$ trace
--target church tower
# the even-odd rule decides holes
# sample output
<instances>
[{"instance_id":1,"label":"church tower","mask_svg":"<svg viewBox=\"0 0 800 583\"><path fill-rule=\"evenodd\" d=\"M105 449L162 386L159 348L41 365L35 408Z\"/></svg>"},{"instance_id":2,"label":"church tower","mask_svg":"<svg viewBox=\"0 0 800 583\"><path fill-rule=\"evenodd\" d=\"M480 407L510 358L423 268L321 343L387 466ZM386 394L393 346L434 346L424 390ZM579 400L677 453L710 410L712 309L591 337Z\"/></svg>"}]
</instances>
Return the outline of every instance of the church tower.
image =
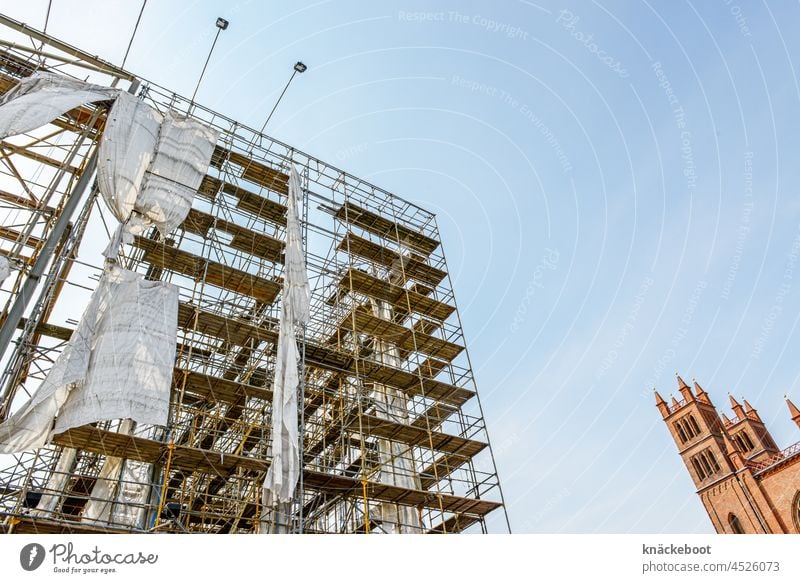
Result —
<instances>
[{"instance_id":1,"label":"church tower","mask_svg":"<svg viewBox=\"0 0 800 583\"><path fill-rule=\"evenodd\" d=\"M656 390L656 404L685 464L703 504L717 532L738 534L749 533L800 533L800 442L781 452L755 408L744 398L742 404L730 395L731 417L724 413L720 415L708 395L698 383L694 381L694 391L676 374L680 400L672 396L669 404ZM787 399L791 418L800 428L800 411Z\"/></svg>"}]
</instances>

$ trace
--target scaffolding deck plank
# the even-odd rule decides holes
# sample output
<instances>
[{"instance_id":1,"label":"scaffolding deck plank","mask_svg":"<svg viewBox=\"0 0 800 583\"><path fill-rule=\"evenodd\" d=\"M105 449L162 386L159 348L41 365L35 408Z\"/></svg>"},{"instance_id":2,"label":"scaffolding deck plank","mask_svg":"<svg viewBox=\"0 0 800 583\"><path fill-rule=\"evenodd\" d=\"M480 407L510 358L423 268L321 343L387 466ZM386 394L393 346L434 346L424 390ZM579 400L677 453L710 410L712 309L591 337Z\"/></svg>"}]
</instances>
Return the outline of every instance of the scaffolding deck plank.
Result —
<instances>
[{"instance_id":1,"label":"scaffolding deck plank","mask_svg":"<svg viewBox=\"0 0 800 583\"><path fill-rule=\"evenodd\" d=\"M450 362L455 358L465 349L459 345L434 336L415 331L392 321L374 315L367 309L361 307L354 310L342 320L340 328L352 328L390 343L407 352L415 351Z\"/></svg>"},{"instance_id":2,"label":"scaffolding deck plank","mask_svg":"<svg viewBox=\"0 0 800 583\"><path fill-rule=\"evenodd\" d=\"M386 366L376 362L358 359L327 346L306 342L305 351L307 365L331 371L363 374L369 380L399 388L411 396L419 395L451 405L459 406L474 397L473 391L410 372ZM178 325L185 330L192 330L224 340L232 344L244 346L252 339L275 343L278 335L275 330L230 317L223 316L199 309L188 304L180 303ZM68 340L73 330L50 324L40 324L36 331L63 340ZM442 407L449 414L453 412L446 407Z\"/></svg>"},{"instance_id":3,"label":"scaffolding deck plank","mask_svg":"<svg viewBox=\"0 0 800 583\"><path fill-rule=\"evenodd\" d=\"M417 395L459 406L476 395L473 391L403 370L387 366L374 361L363 359L357 359L351 355L340 352L331 347L307 342L305 346L306 361L308 365L330 370L362 375L369 380L401 389L407 394L413 396Z\"/></svg>"},{"instance_id":4,"label":"scaffolding deck plank","mask_svg":"<svg viewBox=\"0 0 800 583\"><path fill-rule=\"evenodd\" d=\"M120 534L131 533L130 529L124 530L117 528L94 525L80 522L70 521L62 521L30 515L22 516L14 515L13 520L15 524L13 530L14 534ZM11 516L4 513L0 513L0 518L4 515Z\"/></svg>"},{"instance_id":5,"label":"scaffolding deck plank","mask_svg":"<svg viewBox=\"0 0 800 583\"><path fill-rule=\"evenodd\" d=\"M204 281L210 284L255 298L267 304L272 304L280 291L280 286L276 281L251 274L236 268L231 267L148 238L137 236L134 241L135 246L144 251L144 261L161 268L177 272L187 276L197 281Z\"/></svg>"},{"instance_id":6,"label":"scaffolding deck plank","mask_svg":"<svg viewBox=\"0 0 800 583\"><path fill-rule=\"evenodd\" d=\"M338 250L352 254L384 266L398 273L402 272L407 277L413 278L435 287L443 280L447 272L427 264L425 261L413 256L402 257L398 252L349 232L342 239L338 246Z\"/></svg>"},{"instance_id":7,"label":"scaffolding deck plank","mask_svg":"<svg viewBox=\"0 0 800 583\"><path fill-rule=\"evenodd\" d=\"M434 460L419 474L420 484L423 489L430 489L437 483L451 474L468 461L468 459L456 454L449 453L445 453Z\"/></svg>"},{"instance_id":8,"label":"scaffolding deck plank","mask_svg":"<svg viewBox=\"0 0 800 583\"><path fill-rule=\"evenodd\" d=\"M445 320L455 311L455 307L371 275L357 268L349 268L339 282L338 289L344 292L353 291L380 300L388 301L397 311L407 313L409 310L439 320Z\"/></svg>"},{"instance_id":9,"label":"scaffolding deck plank","mask_svg":"<svg viewBox=\"0 0 800 583\"><path fill-rule=\"evenodd\" d=\"M460 533L480 520L479 518L474 516L461 516L453 516L436 526L428 530L428 534Z\"/></svg>"},{"instance_id":10,"label":"scaffolding deck plank","mask_svg":"<svg viewBox=\"0 0 800 583\"><path fill-rule=\"evenodd\" d=\"M435 239L424 234L417 230L398 223L371 211L362 208L348 201L339 207L335 216L340 220L357 226L367 231L391 241L397 242L429 255L439 247L439 242Z\"/></svg>"},{"instance_id":11,"label":"scaffolding deck plank","mask_svg":"<svg viewBox=\"0 0 800 583\"><path fill-rule=\"evenodd\" d=\"M245 320L228 316L219 315L182 302L179 306L178 323L179 327L185 330L192 330L221 339L234 345L245 346L251 340L273 342L277 342L277 332L263 326L259 326Z\"/></svg>"},{"instance_id":12,"label":"scaffolding deck plank","mask_svg":"<svg viewBox=\"0 0 800 583\"><path fill-rule=\"evenodd\" d=\"M248 384L181 368L175 368L173 379L175 390L183 390L190 394L216 401L226 402L232 404L238 402L242 397L257 398L269 402L272 398L272 391L267 388Z\"/></svg>"},{"instance_id":13,"label":"scaffolding deck plank","mask_svg":"<svg viewBox=\"0 0 800 583\"><path fill-rule=\"evenodd\" d=\"M222 169L226 160L230 166L239 166L239 175L243 179L257 184L284 195L288 194L288 175L258 161L241 153L226 149L218 145L212 155L211 164L216 167Z\"/></svg>"},{"instance_id":14,"label":"scaffolding deck plank","mask_svg":"<svg viewBox=\"0 0 800 583\"><path fill-rule=\"evenodd\" d=\"M347 424L346 429L352 432L363 432L364 434L423 448L431 448L435 450L467 457L475 456L488 445L482 442L435 431L430 432L420 427L395 421L383 419L373 415L360 414Z\"/></svg>"},{"instance_id":15,"label":"scaffolding deck plank","mask_svg":"<svg viewBox=\"0 0 800 583\"><path fill-rule=\"evenodd\" d=\"M261 258L277 263L282 263L284 243L277 239L220 217L215 217L192 207L182 227L186 230L204 238L208 238L211 227L232 234L232 240L228 243L230 247Z\"/></svg>"}]
</instances>

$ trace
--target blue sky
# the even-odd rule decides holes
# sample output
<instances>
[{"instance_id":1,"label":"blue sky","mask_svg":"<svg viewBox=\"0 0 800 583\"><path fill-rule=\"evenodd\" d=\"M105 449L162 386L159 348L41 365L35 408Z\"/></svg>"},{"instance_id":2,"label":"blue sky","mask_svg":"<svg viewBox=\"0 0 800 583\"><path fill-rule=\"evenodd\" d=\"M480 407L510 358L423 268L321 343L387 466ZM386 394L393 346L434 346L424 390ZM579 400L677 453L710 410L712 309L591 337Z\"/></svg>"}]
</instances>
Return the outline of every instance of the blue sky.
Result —
<instances>
[{"instance_id":1,"label":"blue sky","mask_svg":"<svg viewBox=\"0 0 800 583\"><path fill-rule=\"evenodd\" d=\"M800 42L789 26L800 19L799 5L719 0L714 2L455 2L187 2L149 1L126 67L177 92L191 95L221 14L232 22L220 38L197 100L251 126L260 127L298 58L308 63L309 71L296 80L271 122L267 133L436 211L514 529L519 532L708 532L712 529L652 400L653 385L665 395L676 389L674 371L701 383L717 404L726 405L728 391L747 398L759 411L782 448L800 439L782 400L786 392L800 401L796 304L800 298L799 116L800 90L795 71ZM113 62L121 63L141 2L54 1L47 31ZM41 29L47 1L4 2L1 11Z\"/></svg>"}]
</instances>

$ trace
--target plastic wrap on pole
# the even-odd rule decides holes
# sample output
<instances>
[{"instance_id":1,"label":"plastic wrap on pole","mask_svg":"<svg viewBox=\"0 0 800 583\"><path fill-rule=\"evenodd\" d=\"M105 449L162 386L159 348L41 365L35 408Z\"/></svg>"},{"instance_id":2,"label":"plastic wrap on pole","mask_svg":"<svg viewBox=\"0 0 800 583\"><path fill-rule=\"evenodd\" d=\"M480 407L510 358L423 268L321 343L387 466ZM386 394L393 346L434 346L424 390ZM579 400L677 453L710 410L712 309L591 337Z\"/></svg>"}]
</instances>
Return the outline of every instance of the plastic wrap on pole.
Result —
<instances>
[{"instance_id":1,"label":"plastic wrap on pole","mask_svg":"<svg viewBox=\"0 0 800 583\"><path fill-rule=\"evenodd\" d=\"M21 81L0 98L0 138L28 132L54 120L63 114L83 104L113 99L121 92L116 89L91 84L48 72L37 72Z\"/></svg>"},{"instance_id":2,"label":"plastic wrap on pole","mask_svg":"<svg viewBox=\"0 0 800 583\"><path fill-rule=\"evenodd\" d=\"M121 457L108 456L106 459L94 485L82 513L82 520L89 522L98 522L107 523L110 517L114 494L124 461ZM128 435L132 434L133 424L131 420L127 419L122 422L118 433Z\"/></svg>"},{"instance_id":3,"label":"plastic wrap on pole","mask_svg":"<svg viewBox=\"0 0 800 583\"><path fill-rule=\"evenodd\" d=\"M298 425L297 390L299 383L298 366L299 362L297 346L292 321L291 304L286 303L282 310L274 377L272 419L271 425L272 433L272 459L265 481L264 487L271 495L271 504L291 502L299 476Z\"/></svg>"},{"instance_id":4,"label":"plastic wrap on pole","mask_svg":"<svg viewBox=\"0 0 800 583\"><path fill-rule=\"evenodd\" d=\"M137 528L142 528L144 524L147 498L150 492L150 475L152 466L148 463L128 459L124 461L122 472L117 486L116 500L111 513L110 523Z\"/></svg>"},{"instance_id":5,"label":"plastic wrap on pole","mask_svg":"<svg viewBox=\"0 0 800 583\"><path fill-rule=\"evenodd\" d=\"M292 306L293 323L305 324L309 321L310 289L307 274L298 207L298 200L302 200L302 191L300 177L293 165L290 173L287 215L284 285L282 298L284 303L288 301Z\"/></svg>"},{"instance_id":6,"label":"plastic wrap on pole","mask_svg":"<svg viewBox=\"0 0 800 583\"><path fill-rule=\"evenodd\" d=\"M0 285L7 279L10 274L10 264L8 260L5 256L0 255Z\"/></svg>"},{"instance_id":7,"label":"plastic wrap on pole","mask_svg":"<svg viewBox=\"0 0 800 583\"><path fill-rule=\"evenodd\" d=\"M167 425L170 390L173 375L177 336L178 290L174 285L165 282L144 280L140 274L114 267L101 281L98 308L103 314L92 340L92 355L85 382L74 388L56 419L55 433L61 433L71 428L102 420L131 419L139 423Z\"/></svg>"},{"instance_id":8,"label":"plastic wrap on pole","mask_svg":"<svg viewBox=\"0 0 800 583\"><path fill-rule=\"evenodd\" d=\"M299 384L298 366L299 360L296 338L296 324L308 323L310 291L307 275L298 212L298 199L302 194L299 175L293 166L290 177L288 198L285 267L282 295L282 308L273 386L272 429L272 461L264 482L264 503L287 503L291 501L299 478L300 460L298 445L298 409L297 396Z\"/></svg>"},{"instance_id":9,"label":"plastic wrap on pole","mask_svg":"<svg viewBox=\"0 0 800 583\"><path fill-rule=\"evenodd\" d=\"M379 460L381 465L378 477L378 482L411 489L422 489L410 450L406 445L379 438L378 443ZM388 386L375 383L373 397L377 405L375 415L380 418L405 424L409 424L408 407L408 398L401 390ZM381 524L384 531L391 534L408 533L420 533L422 525L417 511L412 507L383 502L380 507ZM375 340L375 350L381 363L398 368L402 365L398 348L394 344L381 340ZM373 314L387 320L391 320L392 310L388 302L373 300Z\"/></svg>"},{"instance_id":10,"label":"plastic wrap on pole","mask_svg":"<svg viewBox=\"0 0 800 583\"><path fill-rule=\"evenodd\" d=\"M32 515L45 517L52 514L56 510L72 471L77 457L77 450L72 448L64 448L60 454L59 459L44 489L44 492L36 508L31 511Z\"/></svg>"},{"instance_id":11,"label":"plastic wrap on pole","mask_svg":"<svg viewBox=\"0 0 800 583\"><path fill-rule=\"evenodd\" d=\"M153 108L126 92L121 92L108 114L106 125L98 147L97 183L101 195L111 211L120 222L126 222L134 209L145 172L151 164L155 153L162 116Z\"/></svg>"},{"instance_id":12,"label":"plastic wrap on pole","mask_svg":"<svg viewBox=\"0 0 800 583\"><path fill-rule=\"evenodd\" d=\"M159 133L155 156L145 175L141 191L135 203L135 209L158 227L162 234L166 235L179 226L185 219L191 207L194 196L207 170L219 133L208 126L196 120L167 112Z\"/></svg>"}]
</instances>

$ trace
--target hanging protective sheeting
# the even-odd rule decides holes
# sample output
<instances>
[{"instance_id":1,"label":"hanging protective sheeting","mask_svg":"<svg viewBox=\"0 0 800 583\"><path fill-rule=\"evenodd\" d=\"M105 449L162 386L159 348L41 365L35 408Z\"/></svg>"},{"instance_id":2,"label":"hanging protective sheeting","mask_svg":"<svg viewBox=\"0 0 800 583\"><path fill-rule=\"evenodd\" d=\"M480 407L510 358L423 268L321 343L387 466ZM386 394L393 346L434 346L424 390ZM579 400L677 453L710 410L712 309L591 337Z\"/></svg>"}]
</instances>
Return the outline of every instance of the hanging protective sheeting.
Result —
<instances>
[{"instance_id":1,"label":"hanging protective sheeting","mask_svg":"<svg viewBox=\"0 0 800 583\"><path fill-rule=\"evenodd\" d=\"M276 361L274 373L272 417L271 423L272 435L272 461L264 482L262 499L265 508L281 503L291 502L299 476L300 468L300 458L298 446L298 410L297 395L299 384L298 366L299 361L296 337L296 324L307 324L309 317L310 290L306 269L298 210L298 201L302 194L299 175L292 165L290 176L287 215L285 267L282 295L282 307Z\"/></svg>"},{"instance_id":2,"label":"hanging protective sheeting","mask_svg":"<svg viewBox=\"0 0 800 583\"><path fill-rule=\"evenodd\" d=\"M166 282L145 280L140 274L114 267L101 279L99 309L103 314L92 341L92 355L85 381L73 390L56 420L55 433L97 421L117 419L132 419L139 423L167 425L170 390L174 367L177 337L178 288Z\"/></svg>"},{"instance_id":3,"label":"hanging protective sheeting","mask_svg":"<svg viewBox=\"0 0 800 583\"><path fill-rule=\"evenodd\" d=\"M48 72L37 72L21 81L0 98L0 139L10 136L28 132L54 120L61 115L83 104L113 99L121 92L117 89L95 85Z\"/></svg>"},{"instance_id":4,"label":"hanging protective sheeting","mask_svg":"<svg viewBox=\"0 0 800 583\"><path fill-rule=\"evenodd\" d=\"M179 226L185 219L191 207L192 201L202 181L210 162L218 136L218 132L198 121L168 111L161 126L155 156L145 176L142 191L136 201L135 210L158 227L162 234L166 235Z\"/></svg>"},{"instance_id":5,"label":"hanging protective sheeting","mask_svg":"<svg viewBox=\"0 0 800 583\"><path fill-rule=\"evenodd\" d=\"M182 223L188 214L195 194L202 181L211 159L219 132L196 120L169 111L163 116L150 106L127 94L121 94L110 111L108 123L100 142L98 161L98 187L109 208L121 224L103 255L115 259L120 242L131 243L133 235L140 234L154 224L165 237Z\"/></svg>"},{"instance_id":6,"label":"hanging protective sheeting","mask_svg":"<svg viewBox=\"0 0 800 583\"><path fill-rule=\"evenodd\" d=\"M97 183L101 195L116 218L123 223L129 218L134 208L143 178L154 157L162 117L156 110L127 92L123 92L118 96L107 117L106 126L98 147Z\"/></svg>"},{"instance_id":7,"label":"hanging protective sheeting","mask_svg":"<svg viewBox=\"0 0 800 583\"><path fill-rule=\"evenodd\" d=\"M102 277L78 326L45 379L28 402L0 425L0 453L12 453L40 447L48 442L55 418L55 433L97 421L124 418L156 425L166 425L177 335L178 292L176 287L165 282L144 280L141 275L112 266Z\"/></svg>"}]
</instances>

